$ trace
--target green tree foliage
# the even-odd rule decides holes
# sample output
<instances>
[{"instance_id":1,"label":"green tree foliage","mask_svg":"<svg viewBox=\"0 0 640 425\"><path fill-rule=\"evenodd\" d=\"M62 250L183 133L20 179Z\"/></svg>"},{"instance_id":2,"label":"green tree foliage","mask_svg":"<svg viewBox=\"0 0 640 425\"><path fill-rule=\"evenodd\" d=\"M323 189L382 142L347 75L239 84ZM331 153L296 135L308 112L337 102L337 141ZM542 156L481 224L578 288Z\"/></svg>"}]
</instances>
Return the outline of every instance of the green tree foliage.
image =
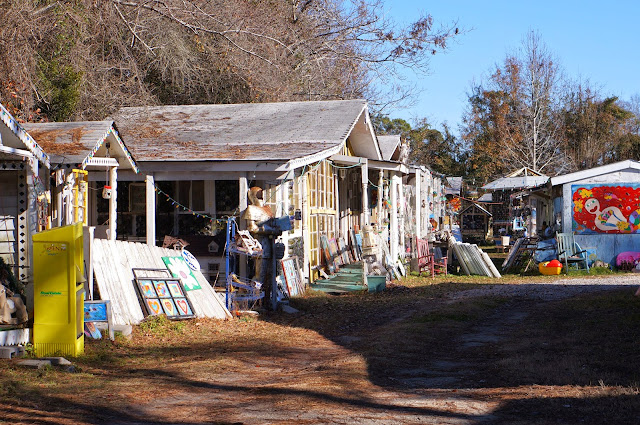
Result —
<instances>
[{"instance_id":1,"label":"green tree foliage","mask_svg":"<svg viewBox=\"0 0 640 425\"><path fill-rule=\"evenodd\" d=\"M432 170L438 173L451 176L460 176L465 174L465 167L462 158L462 150L459 142L456 137L452 134L448 126L445 124L442 131L430 128L427 121L423 119L410 131L409 136L411 151L411 158L415 163L428 166Z\"/></svg>"},{"instance_id":2,"label":"green tree foliage","mask_svg":"<svg viewBox=\"0 0 640 425\"><path fill-rule=\"evenodd\" d=\"M408 143L411 151L409 158L410 164L423 165L438 173L449 175L461 175L465 173L464 161L461 161L462 155L462 149L458 140L451 132L449 128L445 123L442 132L432 128L426 119L422 119L413 127L407 121L397 118L393 119L379 114L371 117L377 134L384 135L400 135L404 143Z\"/></svg>"},{"instance_id":3,"label":"green tree foliage","mask_svg":"<svg viewBox=\"0 0 640 425\"><path fill-rule=\"evenodd\" d=\"M636 146L634 135L625 130L625 124L635 115L620 105L617 97L601 98L597 92L587 84L578 84L566 94L565 104L562 112L564 144L564 150L573 165L573 169L585 169L615 161L634 157Z\"/></svg>"},{"instance_id":4,"label":"green tree foliage","mask_svg":"<svg viewBox=\"0 0 640 425\"><path fill-rule=\"evenodd\" d=\"M387 116L379 114L372 114L372 122L377 134L384 135L400 135L402 139L406 139L412 129L410 124L405 120L397 118L393 119Z\"/></svg>"}]
</instances>

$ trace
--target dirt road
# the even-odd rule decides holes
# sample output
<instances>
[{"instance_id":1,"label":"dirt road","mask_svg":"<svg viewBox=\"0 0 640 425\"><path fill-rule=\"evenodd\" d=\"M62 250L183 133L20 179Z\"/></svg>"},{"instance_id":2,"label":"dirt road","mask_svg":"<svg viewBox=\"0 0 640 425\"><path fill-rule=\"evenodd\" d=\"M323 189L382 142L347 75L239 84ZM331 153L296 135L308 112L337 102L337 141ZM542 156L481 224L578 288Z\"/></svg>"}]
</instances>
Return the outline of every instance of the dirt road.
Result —
<instances>
[{"instance_id":1,"label":"dirt road","mask_svg":"<svg viewBox=\"0 0 640 425\"><path fill-rule=\"evenodd\" d=\"M176 408L183 413L180 419L201 421L224 418L225 422L249 424L282 423L395 424L402 423L469 424L519 420L537 422L536 415L542 415L541 420L576 420L581 423L595 419L580 415L584 410L579 406L605 391L594 375L591 387L583 382L550 383L551 376L518 377L515 382L505 386L497 369L503 361L507 367L519 360L500 356L518 342L512 340L521 334L512 332L520 326L528 327L545 311L545 305L587 293L617 290L626 285L639 285L635 276L594 279L579 279L520 285L485 285L464 291L453 291L435 299L414 299L405 309L393 307L394 311L364 310L362 316L336 311L339 324L327 330L313 312L296 318L273 317L273 322L308 328L309 340L286 350L274 349L273 356L254 357L252 352L241 353L237 370L222 374L205 371L180 385L185 389L178 394L157 399L145 406L142 413L170 417ZM411 328L422 320L433 327L441 339L426 346L420 340L421 327ZM528 413L533 417L518 417L520 408L531 404L540 407ZM540 365L540 374L555 373L552 367ZM473 300L480 303L479 310L464 307ZM523 361L522 367L534 368L530 373L538 375L533 365ZM389 339L391 345L380 345L375 339ZM402 335L401 341L393 337L394 332ZM393 297L396 291L392 289L386 297Z\"/></svg>"},{"instance_id":2,"label":"dirt road","mask_svg":"<svg viewBox=\"0 0 640 425\"><path fill-rule=\"evenodd\" d=\"M225 323L206 321L188 324L183 333L158 336L158 332L137 332L133 343L118 345L103 359L79 360L82 370L72 388L59 384L54 392L36 389L22 402L19 415L0 408L0 423L3 414L19 423L206 424L453 424L640 423L638 326L640 304L633 294L638 284L635 274L610 277L513 284L395 286L380 294L364 294L341 297L315 297L295 301L300 315L275 314L259 319L242 319ZM63 379L62 374L48 378Z\"/></svg>"}]
</instances>

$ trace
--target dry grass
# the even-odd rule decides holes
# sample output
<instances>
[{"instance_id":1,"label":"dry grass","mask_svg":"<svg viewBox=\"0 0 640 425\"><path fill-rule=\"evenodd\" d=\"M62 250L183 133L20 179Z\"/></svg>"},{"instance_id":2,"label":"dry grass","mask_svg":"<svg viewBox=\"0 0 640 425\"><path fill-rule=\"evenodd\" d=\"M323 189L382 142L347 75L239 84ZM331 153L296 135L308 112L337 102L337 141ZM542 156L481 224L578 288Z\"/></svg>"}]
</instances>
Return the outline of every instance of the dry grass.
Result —
<instances>
[{"instance_id":1,"label":"dry grass","mask_svg":"<svg viewBox=\"0 0 640 425\"><path fill-rule=\"evenodd\" d=\"M87 341L86 354L73 360L79 372L71 373L53 368L34 370L18 367L15 361L0 361L0 421L43 424L92 423L343 423L359 417L355 423L507 423L526 424L567 423L638 423L640 409L639 382L640 301L627 291L599 293L550 302L520 298L488 297L454 300L449 294L496 283L476 278L447 277L434 280L412 278L381 293L330 297L318 294L293 301L300 313L294 316L275 314L258 319L242 318L231 321L197 320L176 323L158 319L135 328L132 340Z\"/></svg>"}]
</instances>

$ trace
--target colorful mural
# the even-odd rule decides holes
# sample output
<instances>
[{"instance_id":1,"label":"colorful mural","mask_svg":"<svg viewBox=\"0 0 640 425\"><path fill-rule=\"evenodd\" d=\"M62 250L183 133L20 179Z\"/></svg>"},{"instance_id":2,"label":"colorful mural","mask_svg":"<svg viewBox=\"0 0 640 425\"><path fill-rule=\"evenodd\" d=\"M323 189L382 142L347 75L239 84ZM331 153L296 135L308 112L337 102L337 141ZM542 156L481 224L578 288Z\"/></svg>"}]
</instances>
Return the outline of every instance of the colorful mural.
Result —
<instances>
[{"instance_id":1,"label":"colorful mural","mask_svg":"<svg viewBox=\"0 0 640 425\"><path fill-rule=\"evenodd\" d=\"M593 184L595 185L572 185L573 214L572 229L577 234L596 234L600 233L611 234L619 234L640 233L640 184L627 184L611 186Z\"/></svg>"}]
</instances>

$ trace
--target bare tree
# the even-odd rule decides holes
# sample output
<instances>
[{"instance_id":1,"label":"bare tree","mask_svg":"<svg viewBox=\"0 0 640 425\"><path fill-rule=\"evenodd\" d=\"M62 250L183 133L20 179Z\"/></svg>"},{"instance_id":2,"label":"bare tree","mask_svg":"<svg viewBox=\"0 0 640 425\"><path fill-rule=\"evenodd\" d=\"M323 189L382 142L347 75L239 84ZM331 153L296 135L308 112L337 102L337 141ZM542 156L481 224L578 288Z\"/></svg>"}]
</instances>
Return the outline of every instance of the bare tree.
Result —
<instances>
[{"instance_id":1,"label":"bare tree","mask_svg":"<svg viewBox=\"0 0 640 425\"><path fill-rule=\"evenodd\" d=\"M22 87L17 106L24 118L39 108L50 119L77 119L102 118L118 106L160 103L228 103L267 101L366 98L381 105L411 96L411 87L400 79L400 69L408 68L416 72L427 72L431 54L447 47L448 40L459 32L454 24L437 30L430 16L419 17L413 24L400 29L385 17L381 2L365 0L254 0L83 0L71 2L53 1L17 0L0 9L0 70L4 71L1 83ZM0 84L0 94L4 101L10 91Z\"/></svg>"},{"instance_id":2,"label":"bare tree","mask_svg":"<svg viewBox=\"0 0 640 425\"><path fill-rule=\"evenodd\" d=\"M527 167L540 172L552 165L556 165L559 159L561 142L559 131L560 127L556 113L558 109L558 85L560 74L559 68L550 52L535 32L529 32L523 41L522 47L516 55L508 56L502 68L497 68L491 79L495 89L505 94L508 107L501 130L502 146L509 160L517 167Z\"/></svg>"}]
</instances>

